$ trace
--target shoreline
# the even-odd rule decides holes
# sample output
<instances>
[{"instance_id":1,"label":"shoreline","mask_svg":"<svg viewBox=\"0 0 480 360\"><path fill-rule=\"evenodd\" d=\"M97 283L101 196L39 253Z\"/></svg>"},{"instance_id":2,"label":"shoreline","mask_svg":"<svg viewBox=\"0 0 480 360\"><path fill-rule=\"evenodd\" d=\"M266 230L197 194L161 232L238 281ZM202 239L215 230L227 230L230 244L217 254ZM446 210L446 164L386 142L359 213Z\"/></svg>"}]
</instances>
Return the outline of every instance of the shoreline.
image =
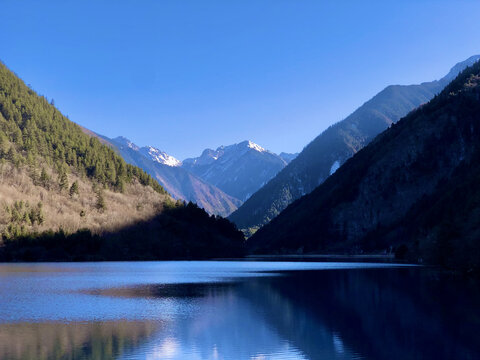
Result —
<instances>
[{"instance_id":1,"label":"shoreline","mask_svg":"<svg viewBox=\"0 0 480 360\"><path fill-rule=\"evenodd\" d=\"M355 255L333 254L306 254L302 255L298 254L270 255L249 255L245 256L244 260L257 261L295 261L318 262L372 262L395 263L419 265L406 260L395 258L394 254L359 254Z\"/></svg>"}]
</instances>

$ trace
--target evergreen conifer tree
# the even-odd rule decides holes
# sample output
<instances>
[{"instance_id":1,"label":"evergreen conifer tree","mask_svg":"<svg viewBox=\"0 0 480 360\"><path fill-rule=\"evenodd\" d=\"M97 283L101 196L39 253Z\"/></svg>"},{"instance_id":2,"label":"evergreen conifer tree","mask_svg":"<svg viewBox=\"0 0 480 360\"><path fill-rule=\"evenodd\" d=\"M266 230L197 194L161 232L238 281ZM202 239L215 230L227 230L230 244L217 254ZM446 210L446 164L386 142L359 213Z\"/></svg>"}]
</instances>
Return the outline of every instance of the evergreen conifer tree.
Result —
<instances>
[{"instance_id":1,"label":"evergreen conifer tree","mask_svg":"<svg viewBox=\"0 0 480 360\"><path fill-rule=\"evenodd\" d=\"M69 192L70 196L73 197L75 195L79 195L79 192L78 183L76 180L71 186Z\"/></svg>"},{"instance_id":2,"label":"evergreen conifer tree","mask_svg":"<svg viewBox=\"0 0 480 360\"><path fill-rule=\"evenodd\" d=\"M40 181L40 185L47 189L49 189L50 185L50 177L46 171L45 168L42 168L42 169L39 181Z\"/></svg>"},{"instance_id":3,"label":"evergreen conifer tree","mask_svg":"<svg viewBox=\"0 0 480 360\"><path fill-rule=\"evenodd\" d=\"M63 171L60 173L59 180L59 186L61 191L66 190L68 187L68 177L65 171Z\"/></svg>"},{"instance_id":4,"label":"evergreen conifer tree","mask_svg":"<svg viewBox=\"0 0 480 360\"><path fill-rule=\"evenodd\" d=\"M103 194L103 193L101 190L97 192L97 198L96 207L99 212L102 212L106 210L106 205L105 200Z\"/></svg>"}]
</instances>

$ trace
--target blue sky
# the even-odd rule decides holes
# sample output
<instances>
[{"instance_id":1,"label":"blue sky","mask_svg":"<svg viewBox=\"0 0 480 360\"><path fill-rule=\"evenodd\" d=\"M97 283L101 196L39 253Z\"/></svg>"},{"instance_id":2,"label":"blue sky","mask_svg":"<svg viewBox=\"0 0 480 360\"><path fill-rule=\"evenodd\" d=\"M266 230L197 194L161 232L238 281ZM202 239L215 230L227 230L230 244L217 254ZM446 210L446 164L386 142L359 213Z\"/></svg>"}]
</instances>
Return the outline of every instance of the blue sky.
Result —
<instances>
[{"instance_id":1,"label":"blue sky","mask_svg":"<svg viewBox=\"0 0 480 360\"><path fill-rule=\"evenodd\" d=\"M181 159L199 155L202 150L249 139L275 152L297 152L328 126L342 119L387 85L416 83L441 78L455 63L480 52L480 0L417 0L309 1L305 0L133 1L42 1L1 0L0 43L0 59L38 92L54 100L58 108L72 120L94 131L112 137L123 134L139 145L153 145Z\"/></svg>"}]
</instances>

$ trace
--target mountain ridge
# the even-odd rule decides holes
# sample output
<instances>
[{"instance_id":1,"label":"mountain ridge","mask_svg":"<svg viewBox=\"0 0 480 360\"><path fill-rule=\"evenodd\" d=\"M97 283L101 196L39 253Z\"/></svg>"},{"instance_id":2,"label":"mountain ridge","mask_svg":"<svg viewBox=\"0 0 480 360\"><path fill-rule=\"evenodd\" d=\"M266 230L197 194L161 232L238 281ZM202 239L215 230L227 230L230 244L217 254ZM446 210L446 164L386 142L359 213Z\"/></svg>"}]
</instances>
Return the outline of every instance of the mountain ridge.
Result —
<instances>
[{"instance_id":1,"label":"mountain ridge","mask_svg":"<svg viewBox=\"0 0 480 360\"><path fill-rule=\"evenodd\" d=\"M233 213L228 217L242 229L251 229L247 232L252 232L270 221L291 203L302 196L309 193L329 177L335 170L367 144L377 135L415 108L429 101L447 85L452 74L464 68L480 58L479 54L455 65L446 76L441 79L416 85L392 85L388 86L362 105L345 119L329 127L305 147L302 152L273 178L248 199Z\"/></svg>"},{"instance_id":2,"label":"mountain ridge","mask_svg":"<svg viewBox=\"0 0 480 360\"><path fill-rule=\"evenodd\" d=\"M166 190L171 195L178 200L192 201L205 210L210 214L226 216L236 209L241 203L241 201L225 193L219 189L187 171L180 166L171 166L154 160L150 155L141 150L149 147L139 147L128 139L124 137L118 137L111 139L105 136L90 132L106 141L124 158L126 162L138 166L148 173L160 183Z\"/></svg>"},{"instance_id":3,"label":"mountain ridge","mask_svg":"<svg viewBox=\"0 0 480 360\"><path fill-rule=\"evenodd\" d=\"M181 166L181 162L177 159L163 151L151 146L148 146L140 148L140 152L145 156L150 158L154 161L168 166L175 167Z\"/></svg>"},{"instance_id":4,"label":"mountain ridge","mask_svg":"<svg viewBox=\"0 0 480 360\"><path fill-rule=\"evenodd\" d=\"M463 72L439 94L428 103L413 111L379 135L369 144L351 158L321 185L309 194L293 202L276 218L252 236L248 242L253 252L298 252L339 252L356 253L382 251L395 251L396 255L417 260L421 258L430 263L471 271L480 271L478 232L480 221L480 191L476 185L480 177L480 147L477 142L480 135L480 61Z\"/></svg>"},{"instance_id":5,"label":"mountain ridge","mask_svg":"<svg viewBox=\"0 0 480 360\"><path fill-rule=\"evenodd\" d=\"M214 185L226 193L243 201L256 191L287 165L287 161L280 156L272 152L249 140L226 146L220 146L215 150L206 148L198 158L187 158L182 163L182 167L203 179L205 181Z\"/></svg>"}]
</instances>

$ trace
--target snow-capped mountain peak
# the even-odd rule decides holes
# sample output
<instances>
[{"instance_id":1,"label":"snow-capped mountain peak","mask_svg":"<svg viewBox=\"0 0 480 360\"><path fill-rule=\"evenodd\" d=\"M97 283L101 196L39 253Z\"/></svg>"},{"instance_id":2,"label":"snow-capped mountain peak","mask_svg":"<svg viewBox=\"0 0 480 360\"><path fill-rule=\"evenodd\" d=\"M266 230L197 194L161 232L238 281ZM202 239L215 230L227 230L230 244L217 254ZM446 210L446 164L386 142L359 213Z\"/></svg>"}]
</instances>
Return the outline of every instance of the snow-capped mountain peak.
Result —
<instances>
[{"instance_id":1,"label":"snow-capped mountain peak","mask_svg":"<svg viewBox=\"0 0 480 360\"><path fill-rule=\"evenodd\" d=\"M225 146L219 146L216 150L210 149L206 149L202 152L201 157L185 159L182 164L182 167L198 176L205 181L210 183L216 186L228 194L243 201L256 191L286 166L287 161L275 154L265 149L252 141L246 140L239 143Z\"/></svg>"},{"instance_id":2,"label":"snow-capped mountain peak","mask_svg":"<svg viewBox=\"0 0 480 360\"><path fill-rule=\"evenodd\" d=\"M259 152L263 152L268 151L257 144L252 142L253 141L248 140L247 142L247 146L250 148Z\"/></svg>"},{"instance_id":3,"label":"snow-capped mountain peak","mask_svg":"<svg viewBox=\"0 0 480 360\"><path fill-rule=\"evenodd\" d=\"M170 155L154 147L150 146L141 147L141 148L129 140L130 139L120 136L111 140L119 146L124 146L138 152L147 158L155 162L166 165L174 167L178 167L182 165L181 161Z\"/></svg>"},{"instance_id":4,"label":"snow-capped mountain peak","mask_svg":"<svg viewBox=\"0 0 480 360\"><path fill-rule=\"evenodd\" d=\"M181 165L180 161L174 157L158 149L151 146L147 146L140 149L140 153L150 159L158 163L174 167L177 167Z\"/></svg>"}]
</instances>

